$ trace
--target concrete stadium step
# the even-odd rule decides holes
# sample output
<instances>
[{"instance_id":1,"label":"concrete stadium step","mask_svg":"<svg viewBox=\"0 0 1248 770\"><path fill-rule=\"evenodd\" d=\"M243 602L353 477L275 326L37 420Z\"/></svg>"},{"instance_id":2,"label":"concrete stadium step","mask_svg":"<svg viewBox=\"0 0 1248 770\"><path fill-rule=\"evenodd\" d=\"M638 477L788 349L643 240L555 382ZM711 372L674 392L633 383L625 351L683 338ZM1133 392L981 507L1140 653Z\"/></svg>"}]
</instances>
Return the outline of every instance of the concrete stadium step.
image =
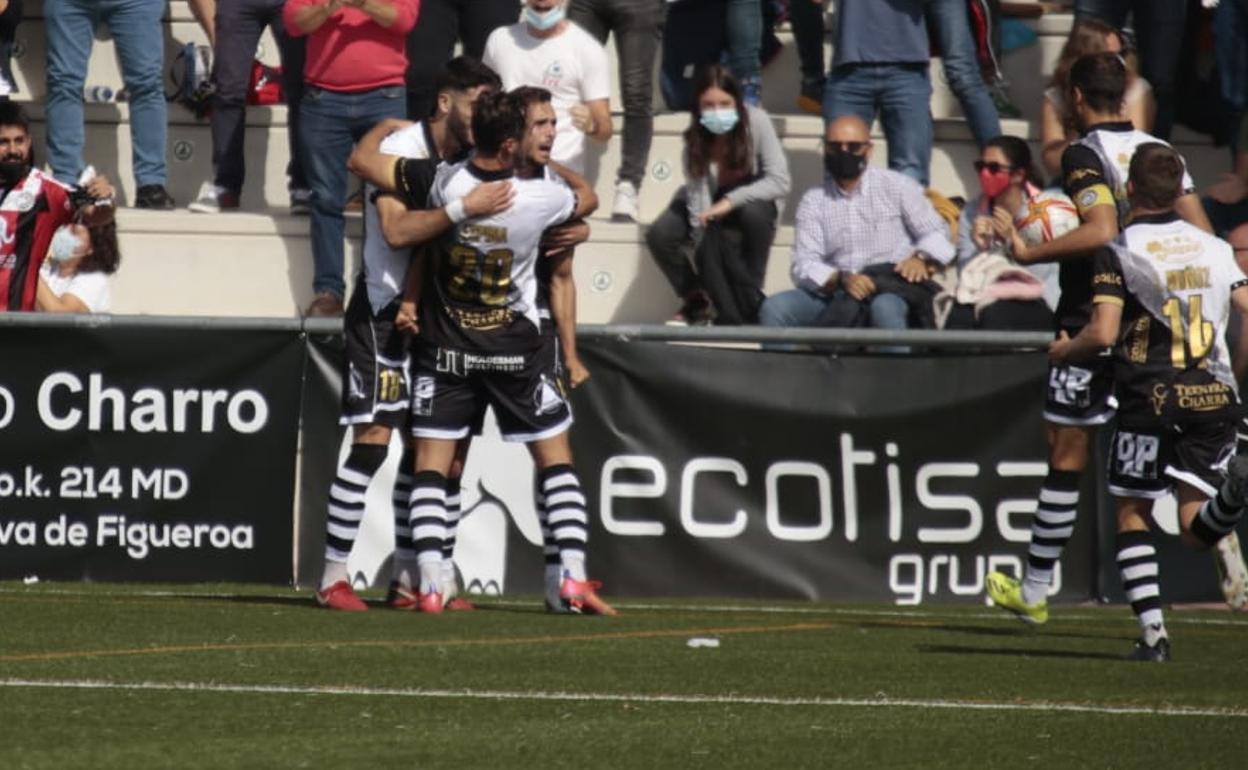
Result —
<instances>
[{"instance_id":1,"label":"concrete stadium step","mask_svg":"<svg viewBox=\"0 0 1248 770\"><path fill-rule=\"evenodd\" d=\"M294 316L311 300L312 262L306 219L276 212L206 215L121 209L118 216L123 266L113 277L113 312L125 314L286 317ZM642 227L592 219L593 240L579 249L574 263L578 286L578 316L583 322L651 323L672 316L679 303L643 245ZM788 271L793 234L791 226L778 231L768 267L765 289L770 294L791 287ZM360 217L348 216L347 276L354 276L359 264Z\"/></svg>"}]
</instances>

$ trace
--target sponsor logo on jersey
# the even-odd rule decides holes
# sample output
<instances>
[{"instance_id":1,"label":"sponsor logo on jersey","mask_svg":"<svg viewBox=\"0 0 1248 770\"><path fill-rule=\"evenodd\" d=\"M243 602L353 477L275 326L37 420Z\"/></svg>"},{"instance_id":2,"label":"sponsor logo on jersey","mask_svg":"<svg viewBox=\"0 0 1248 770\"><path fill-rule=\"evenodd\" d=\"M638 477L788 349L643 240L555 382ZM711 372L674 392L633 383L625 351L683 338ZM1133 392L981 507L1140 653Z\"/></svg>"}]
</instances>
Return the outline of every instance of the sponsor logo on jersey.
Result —
<instances>
[{"instance_id":1,"label":"sponsor logo on jersey","mask_svg":"<svg viewBox=\"0 0 1248 770\"><path fill-rule=\"evenodd\" d=\"M1156 416L1161 416L1167 397L1167 386L1163 383L1155 383L1150 398Z\"/></svg>"},{"instance_id":2,"label":"sponsor logo on jersey","mask_svg":"<svg viewBox=\"0 0 1248 770\"><path fill-rule=\"evenodd\" d=\"M1231 406L1233 402L1231 388L1219 382L1209 384L1191 385L1174 384L1176 400L1179 409L1199 412L1212 411Z\"/></svg>"},{"instance_id":3,"label":"sponsor logo on jersey","mask_svg":"<svg viewBox=\"0 0 1248 770\"><path fill-rule=\"evenodd\" d=\"M1172 235L1148 241L1144 247L1149 256L1161 262L1168 262L1185 263L1197 258L1204 252L1200 242L1184 235Z\"/></svg>"}]
</instances>

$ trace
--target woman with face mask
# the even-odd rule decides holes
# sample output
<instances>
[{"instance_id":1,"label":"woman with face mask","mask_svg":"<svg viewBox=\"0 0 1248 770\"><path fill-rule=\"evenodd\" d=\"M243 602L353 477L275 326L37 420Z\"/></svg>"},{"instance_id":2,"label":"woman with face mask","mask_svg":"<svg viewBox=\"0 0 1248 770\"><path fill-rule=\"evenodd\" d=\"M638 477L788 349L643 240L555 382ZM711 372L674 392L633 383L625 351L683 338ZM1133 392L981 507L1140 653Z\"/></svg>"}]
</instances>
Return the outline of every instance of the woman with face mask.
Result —
<instances>
[{"instance_id":1,"label":"woman with face mask","mask_svg":"<svg viewBox=\"0 0 1248 770\"><path fill-rule=\"evenodd\" d=\"M685 132L684 169L687 182L647 232L647 246L683 304L672 323L716 323L728 325L756 323L768 257L774 236L779 205L789 191L791 182L786 157L768 116L762 109L745 105L739 83L725 67L712 64L696 76L690 127ZM695 266L690 265L684 250L693 245Z\"/></svg>"},{"instance_id":2,"label":"woman with face mask","mask_svg":"<svg viewBox=\"0 0 1248 770\"><path fill-rule=\"evenodd\" d=\"M116 271L120 259L114 223L89 227L76 223L61 226L55 233L42 267L36 297L36 310L42 312L65 313L105 313L111 310L111 293L108 276Z\"/></svg>"}]
</instances>

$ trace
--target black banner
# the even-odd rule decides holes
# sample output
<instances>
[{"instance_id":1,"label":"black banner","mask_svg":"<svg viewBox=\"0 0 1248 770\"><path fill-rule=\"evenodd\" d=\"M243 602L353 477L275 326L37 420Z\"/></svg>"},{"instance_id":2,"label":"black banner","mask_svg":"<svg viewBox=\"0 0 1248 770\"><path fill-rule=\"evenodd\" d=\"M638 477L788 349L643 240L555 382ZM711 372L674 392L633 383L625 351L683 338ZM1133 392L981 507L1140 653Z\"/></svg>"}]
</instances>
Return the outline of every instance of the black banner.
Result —
<instances>
[{"instance_id":1,"label":"black banner","mask_svg":"<svg viewBox=\"0 0 1248 770\"><path fill-rule=\"evenodd\" d=\"M902 603L983 599L983 575L990 568L1018 569L1024 561L1034 500L1047 469L1041 420L1046 361L1038 354L867 356L822 356L595 340L583 350L594 377L575 394L574 449L594 518L590 550L591 571L615 594L809 598ZM1094 594L1096 473L1088 473L1079 525L1063 559L1059 599L1086 599Z\"/></svg>"},{"instance_id":2,"label":"black banner","mask_svg":"<svg viewBox=\"0 0 1248 770\"><path fill-rule=\"evenodd\" d=\"M288 583L291 577L294 468L304 350L302 335L291 331L0 326L0 578L178 581L254 581Z\"/></svg>"}]
</instances>

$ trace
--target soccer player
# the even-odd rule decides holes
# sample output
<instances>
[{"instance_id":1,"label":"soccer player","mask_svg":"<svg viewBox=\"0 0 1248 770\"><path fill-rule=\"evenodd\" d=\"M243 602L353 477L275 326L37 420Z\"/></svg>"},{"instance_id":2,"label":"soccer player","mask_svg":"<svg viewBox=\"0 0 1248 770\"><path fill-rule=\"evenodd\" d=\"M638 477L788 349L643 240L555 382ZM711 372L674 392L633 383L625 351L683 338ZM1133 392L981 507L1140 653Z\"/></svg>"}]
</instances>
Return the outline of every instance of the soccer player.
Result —
<instances>
[{"instance_id":1,"label":"soccer player","mask_svg":"<svg viewBox=\"0 0 1248 770\"><path fill-rule=\"evenodd\" d=\"M494 408L503 439L526 442L534 459L562 569L561 598L573 611L614 614L588 579L584 562L589 520L566 433L573 419L559 374L557 349L552 336L542 334L536 270L543 230L589 213L598 205L592 190L580 197L566 186L541 178L515 179L515 162L524 132L523 106L513 95L489 94L478 100L472 122L477 151L468 161L440 169L429 200L435 207L488 180L511 179L516 192L515 204L505 212L460 224L427 252L428 266L418 307L420 332L414 350L413 433L416 437L416 474L412 497L412 532L420 571L419 600L422 611L441 611L441 547L446 528L445 485L459 440L469 435L485 406Z\"/></svg>"},{"instance_id":2,"label":"soccer player","mask_svg":"<svg viewBox=\"0 0 1248 770\"><path fill-rule=\"evenodd\" d=\"M370 194L366 203L363 266L344 318L346 353L341 424L352 427L352 445L330 488L325 563L317 602L331 609L358 611L368 608L352 590L346 566L364 512L367 487L387 456L392 430L407 428L410 409L409 338L394 326L411 259L410 248L394 248L381 237L384 203L379 207ZM472 103L484 91L498 88L499 81L492 71L475 61L461 58L450 62L439 80L437 110L428 120L415 123L386 121L373 129L360 143L374 152L358 151L352 156L351 168L367 178L387 179L392 189L407 160L436 164L441 158L460 156L471 144L470 126ZM408 511L414 461L409 444L400 465L393 494L396 547L389 605L402 609L415 609L414 581L415 555L411 545ZM421 212L416 226L427 238L449 229L453 218L495 212L510 204L505 185L485 185L440 210Z\"/></svg>"},{"instance_id":3,"label":"soccer player","mask_svg":"<svg viewBox=\"0 0 1248 770\"><path fill-rule=\"evenodd\" d=\"M1248 314L1248 279L1236 264L1230 245L1179 219L1174 209L1185 167L1177 152L1161 142L1138 146L1130 164L1127 188L1134 216L1112 247L1099 250L1093 258L1093 310L1091 320L1073 339L1063 335L1049 347L1054 362L1076 361L1094 355L1111 344L1121 405L1110 457L1110 493L1116 498L1118 563L1124 588L1143 633L1128 658L1139 661L1168 662L1171 652L1161 606L1157 557L1150 528L1153 501L1177 490L1180 520L1185 542L1209 549L1235 529L1248 496L1248 457L1234 456L1240 405L1236 384L1248 361L1229 359L1225 341L1230 306Z\"/></svg>"},{"instance_id":4,"label":"soccer player","mask_svg":"<svg viewBox=\"0 0 1248 770\"><path fill-rule=\"evenodd\" d=\"M1128 70L1118 54L1101 53L1082 57L1072 66L1070 103L1082 136L1062 153L1063 191L1075 202L1082 223L1076 229L1049 242L1028 247L1014 227L1010 213L999 210L995 215L997 231L1021 264L1059 260L1061 295L1055 316L1058 330L1073 336L1088 323L1091 311L1091 253L1115 239L1129 208L1126 192L1128 164L1138 145L1160 141L1133 128L1123 109ZM1079 500L1079 481L1086 468L1097 427L1113 419L1117 405L1108 350L1101 355L1075 363L1052 363L1044 412L1050 467L1039 496L1023 580L995 571L986 578L987 592L996 604L1033 624L1047 621L1047 593L1056 564L1073 532ZM1185 173L1175 212L1198 228L1211 230L1189 176ZM1237 552L1237 541L1228 541L1226 551L1220 552L1228 574L1244 575L1243 561ZM1236 587L1223 587L1230 601L1237 602L1248 588L1241 579Z\"/></svg>"}]
</instances>

